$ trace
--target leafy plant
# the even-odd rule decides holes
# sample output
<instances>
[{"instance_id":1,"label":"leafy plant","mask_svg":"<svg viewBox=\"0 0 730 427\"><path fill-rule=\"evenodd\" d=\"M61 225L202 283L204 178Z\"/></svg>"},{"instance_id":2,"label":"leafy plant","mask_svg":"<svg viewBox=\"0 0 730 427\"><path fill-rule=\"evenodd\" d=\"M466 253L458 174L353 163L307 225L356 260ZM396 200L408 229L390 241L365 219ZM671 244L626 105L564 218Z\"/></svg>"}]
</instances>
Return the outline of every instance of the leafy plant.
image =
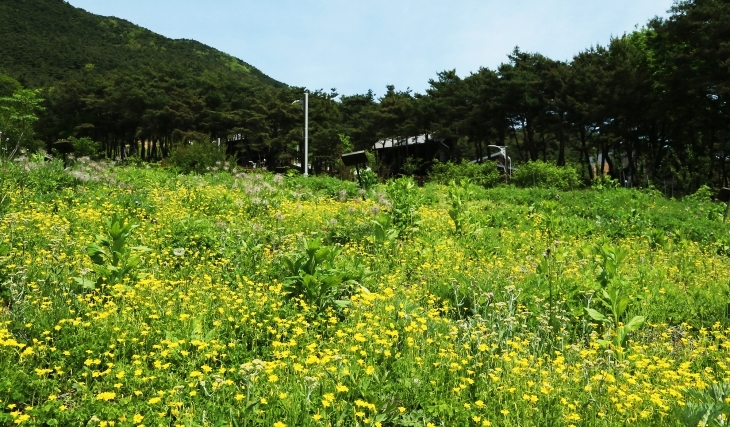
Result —
<instances>
[{"instance_id":1,"label":"leafy plant","mask_svg":"<svg viewBox=\"0 0 730 427\"><path fill-rule=\"evenodd\" d=\"M13 158L20 148L33 148L34 124L38 119L38 113L46 109L41 105L44 100L39 97L40 89L19 89L10 97L6 97L0 98L0 128L6 132L2 135L7 139L4 141L0 138L0 152L4 156L6 153L8 158ZM6 146L4 142L10 142L10 144Z\"/></svg>"},{"instance_id":2,"label":"leafy plant","mask_svg":"<svg viewBox=\"0 0 730 427\"><path fill-rule=\"evenodd\" d=\"M407 175L411 175L415 174L420 170L423 165L423 161L410 155L404 162L402 166L403 173Z\"/></svg>"},{"instance_id":3,"label":"leafy plant","mask_svg":"<svg viewBox=\"0 0 730 427\"><path fill-rule=\"evenodd\" d=\"M391 242L398 238L399 232L392 224L392 220L390 216L382 214L380 214L372 222L374 226L374 233L373 231L374 242L378 244L383 244L387 242Z\"/></svg>"},{"instance_id":4,"label":"leafy plant","mask_svg":"<svg viewBox=\"0 0 730 427\"><path fill-rule=\"evenodd\" d=\"M685 406L675 408L675 414L682 424L688 427L695 427L720 426L727 425L727 421L730 416L730 382L712 384L708 389L702 390L692 389L687 392L689 400Z\"/></svg>"},{"instance_id":5,"label":"leafy plant","mask_svg":"<svg viewBox=\"0 0 730 427\"><path fill-rule=\"evenodd\" d=\"M201 174L212 171L220 165L223 165L225 161L225 154L217 149L213 144L204 142L196 142L192 144L182 144L172 151L169 160L170 164L179 170L178 171L183 174L194 173Z\"/></svg>"},{"instance_id":6,"label":"leafy plant","mask_svg":"<svg viewBox=\"0 0 730 427\"><path fill-rule=\"evenodd\" d=\"M447 185L452 181L458 182L463 179L468 179L472 184L488 188L494 187L503 181L498 171L494 162L485 162L481 164L463 161L462 163L450 163L452 162L443 163L435 161L429 173L429 180L443 185Z\"/></svg>"},{"instance_id":7,"label":"leafy plant","mask_svg":"<svg viewBox=\"0 0 730 427\"><path fill-rule=\"evenodd\" d=\"M402 236L412 231L418 226L420 217L418 212L421 202L421 197L417 186L412 178L408 177L404 177L396 180L389 181L386 188L387 195L392 205L389 211L392 218L392 223Z\"/></svg>"},{"instance_id":8,"label":"leafy plant","mask_svg":"<svg viewBox=\"0 0 730 427\"><path fill-rule=\"evenodd\" d=\"M593 247L593 252L596 258L600 260L598 276L597 277L600 284L603 288L608 287L612 280L620 280L619 267L628 254L627 250L604 243L603 245L597 245Z\"/></svg>"},{"instance_id":9,"label":"leafy plant","mask_svg":"<svg viewBox=\"0 0 730 427\"><path fill-rule=\"evenodd\" d=\"M111 286L120 283L126 278L130 278L133 269L141 263L140 255L133 255L131 251L149 251L150 249L142 246L128 247L128 241L133 230L138 227L114 215L107 223L107 235L97 235L94 243L86 247L87 254L94 265L93 269L97 276L97 280L95 282L82 277L75 278L76 282L86 289L94 289L98 287Z\"/></svg>"},{"instance_id":10,"label":"leafy plant","mask_svg":"<svg viewBox=\"0 0 730 427\"><path fill-rule=\"evenodd\" d=\"M591 187L596 190L603 190L616 189L621 187L620 183L617 179L613 179L610 175L600 175L593 179L591 183Z\"/></svg>"},{"instance_id":11,"label":"leafy plant","mask_svg":"<svg viewBox=\"0 0 730 427\"><path fill-rule=\"evenodd\" d=\"M378 179L376 174L370 169L366 169L361 171L360 176L362 184L363 189L368 190L378 184Z\"/></svg>"},{"instance_id":12,"label":"leafy plant","mask_svg":"<svg viewBox=\"0 0 730 427\"><path fill-rule=\"evenodd\" d=\"M10 254L10 246L6 244L0 243L0 305L9 303L10 297L10 290L5 283L6 279L3 274L3 270L2 268L7 256Z\"/></svg>"},{"instance_id":13,"label":"leafy plant","mask_svg":"<svg viewBox=\"0 0 730 427\"><path fill-rule=\"evenodd\" d=\"M364 269L356 269L346 270L339 268L336 264L336 259L340 253L340 248L322 246L321 241L302 239L302 251L298 254L284 259L286 277L284 289L290 299L297 298L309 305L315 306L320 313L329 307L343 309L349 306L350 302L346 297L353 286L358 285L364 276Z\"/></svg>"},{"instance_id":14,"label":"leafy plant","mask_svg":"<svg viewBox=\"0 0 730 427\"><path fill-rule=\"evenodd\" d=\"M74 138L76 137L69 137L69 141L70 141L74 148L74 154L76 158L85 157L96 157L101 149L101 143L94 140L88 137Z\"/></svg>"},{"instance_id":15,"label":"leafy plant","mask_svg":"<svg viewBox=\"0 0 730 427\"><path fill-rule=\"evenodd\" d=\"M535 161L522 164L518 169L514 171L511 178L511 182L520 187L535 187L554 188L565 191L578 188L580 184L579 174L573 166L566 166L560 167L553 164L541 161Z\"/></svg>"},{"instance_id":16,"label":"leafy plant","mask_svg":"<svg viewBox=\"0 0 730 427\"><path fill-rule=\"evenodd\" d=\"M474 198L474 192L471 187L472 184L467 177L458 181L451 181L448 188L448 195L451 206L448 212L455 226L455 233L458 235L464 234L466 224L470 221L471 214L468 208L468 203Z\"/></svg>"},{"instance_id":17,"label":"leafy plant","mask_svg":"<svg viewBox=\"0 0 730 427\"><path fill-rule=\"evenodd\" d=\"M604 348L611 348L617 351L619 360L623 360L623 355L628 335L629 334L639 329L645 322L645 317L641 316L633 316L625 325L621 321L629 306L631 300L623 291L620 286L612 286L607 289L602 289L599 300L608 308L608 312L602 313L597 310L587 307L585 312L593 319L604 324L607 328L607 334L611 339L600 339L596 341Z\"/></svg>"}]
</instances>

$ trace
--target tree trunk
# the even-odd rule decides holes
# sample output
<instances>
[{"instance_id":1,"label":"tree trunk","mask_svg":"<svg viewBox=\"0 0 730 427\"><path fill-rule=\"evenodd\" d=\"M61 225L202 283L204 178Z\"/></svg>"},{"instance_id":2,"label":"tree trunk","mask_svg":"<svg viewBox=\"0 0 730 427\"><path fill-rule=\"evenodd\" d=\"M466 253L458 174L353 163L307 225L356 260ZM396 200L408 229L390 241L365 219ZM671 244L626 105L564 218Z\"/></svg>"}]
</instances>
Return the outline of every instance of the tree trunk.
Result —
<instances>
[{"instance_id":1,"label":"tree trunk","mask_svg":"<svg viewBox=\"0 0 730 427\"><path fill-rule=\"evenodd\" d=\"M582 150L588 171L588 174L591 181L595 178L594 171L591 166L590 157L589 151L587 145L588 136L586 134L585 128L581 127L580 134L580 138Z\"/></svg>"},{"instance_id":2,"label":"tree trunk","mask_svg":"<svg viewBox=\"0 0 730 427\"><path fill-rule=\"evenodd\" d=\"M558 128L558 132L559 144L557 166L566 166L565 155L565 145L563 129L564 113L562 110L559 114L559 118L560 122Z\"/></svg>"},{"instance_id":3,"label":"tree trunk","mask_svg":"<svg viewBox=\"0 0 730 427\"><path fill-rule=\"evenodd\" d=\"M521 161L525 159L523 155L522 150L520 145L515 127L512 125L511 127L513 135L517 149L519 157Z\"/></svg>"}]
</instances>

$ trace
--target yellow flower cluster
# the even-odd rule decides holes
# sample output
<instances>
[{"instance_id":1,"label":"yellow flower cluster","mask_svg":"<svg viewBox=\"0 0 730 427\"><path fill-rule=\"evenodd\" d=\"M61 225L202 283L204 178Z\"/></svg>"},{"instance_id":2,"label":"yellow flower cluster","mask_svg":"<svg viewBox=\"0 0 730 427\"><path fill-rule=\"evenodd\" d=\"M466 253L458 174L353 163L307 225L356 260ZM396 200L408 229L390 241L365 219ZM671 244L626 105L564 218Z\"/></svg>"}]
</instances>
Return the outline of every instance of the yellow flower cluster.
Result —
<instances>
[{"instance_id":1,"label":"yellow flower cluster","mask_svg":"<svg viewBox=\"0 0 730 427\"><path fill-rule=\"evenodd\" d=\"M420 207L417 233L382 242L373 236L374 219L390 208L373 195L366 201L342 200L309 194L267 178L203 178L127 171L129 182L144 181L144 187L123 190L94 183L41 203L13 194L10 212L0 219L0 242L9 242L13 252L0 266L11 300L0 316L1 422L39 426L52 418L62 425L205 425L253 422L257 425L335 425L340 420L362 425L677 425L673 413L688 405L688 391L702 392L730 380L730 331L725 319L712 319L704 325L688 323L681 298L712 290L730 262L692 242L681 241L651 248L640 234L613 240L614 248L631 250L620 267L621 279L631 284L631 311L646 315L649 322L618 346L604 344L619 328L586 318L583 306L599 307L597 278L604 269L600 255L580 239L569 239L546 227L547 219L519 206L501 211L497 201L474 201L474 233L465 236L455 235L445 202ZM318 239L341 250L335 264L322 267L321 273L336 277L341 269L360 266L367 272L359 283L342 283L344 307L317 307L311 300L287 294L284 260L301 253L301 239ZM143 259L133 273L114 285L83 288L77 279L99 277L85 248L107 229L103 221L113 213L124 214L140 227L132 231L133 245L151 249L130 249ZM545 258L550 263L548 273L535 273Z\"/></svg>"}]
</instances>

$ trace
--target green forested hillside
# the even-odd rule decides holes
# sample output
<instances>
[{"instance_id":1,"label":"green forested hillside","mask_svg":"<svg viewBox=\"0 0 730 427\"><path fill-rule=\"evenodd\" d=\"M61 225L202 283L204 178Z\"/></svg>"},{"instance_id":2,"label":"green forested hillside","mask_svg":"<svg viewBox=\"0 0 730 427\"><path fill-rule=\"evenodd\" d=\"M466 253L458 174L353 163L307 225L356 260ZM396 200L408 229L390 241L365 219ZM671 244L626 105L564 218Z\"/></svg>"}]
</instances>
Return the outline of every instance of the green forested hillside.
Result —
<instances>
[{"instance_id":1,"label":"green forested hillside","mask_svg":"<svg viewBox=\"0 0 730 427\"><path fill-rule=\"evenodd\" d=\"M124 145L133 146L132 153L148 159L169 155L172 142L191 139L224 138L241 127L256 110L259 118L271 116L259 105L291 89L243 61L192 40L172 40L120 19L98 16L72 6L61 0L0 0L0 76L7 74L27 88L39 88L38 96L44 99L44 109L36 126L35 143L27 139L23 145L31 149L69 136L88 137L101 142L107 156L118 154ZM6 125L5 135L20 134ZM5 93L13 84L2 78ZM254 144L258 138L251 136L249 141ZM139 143L150 140L152 145Z\"/></svg>"},{"instance_id":2,"label":"green forested hillside","mask_svg":"<svg viewBox=\"0 0 730 427\"><path fill-rule=\"evenodd\" d=\"M0 0L0 71L17 79L27 87L43 87L91 71L104 72L122 69L131 70L148 67L153 71L166 72L174 69L183 74L207 72L225 73L230 78L276 86L283 86L247 63L195 41L189 40L172 40L121 19L98 16L74 7L62 0Z\"/></svg>"},{"instance_id":3,"label":"green forested hillside","mask_svg":"<svg viewBox=\"0 0 730 427\"><path fill-rule=\"evenodd\" d=\"M482 68L463 78L454 69L437 72L423 95L389 86L380 97L371 92L341 96L334 91L310 91L309 138L309 162L318 171L334 171L342 151L372 148L375 141L385 138L395 141L388 154L378 155L380 175L427 173L436 149L416 154L406 141L421 134L437 136L440 160L477 160L495 152L493 146L509 146L508 152L516 167L539 160L560 166L578 166L586 181L606 175L627 185L666 187L669 193L693 193L704 185L715 187L730 186L730 0L682 0L675 3L666 19L655 18L634 32L613 38L606 46L594 46L576 54L570 61L557 61L538 53L514 49L497 69ZM91 15L59 0L0 0L0 97L9 95L20 86L42 89L0 102L0 131L17 147L31 149L68 137L87 137L101 143L100 156L119 157L124 153L148 161L161 160L187 141L223 141L220 149L243 165L251 161L279 167L303 158L302 111L297 103L306 89L282 85L237 59L192 41L170 40L123 21ZM30 102L34 96L44 100L42 105ZM38 113L37 123L24 120Z\"/></svg>"}]
</instances>

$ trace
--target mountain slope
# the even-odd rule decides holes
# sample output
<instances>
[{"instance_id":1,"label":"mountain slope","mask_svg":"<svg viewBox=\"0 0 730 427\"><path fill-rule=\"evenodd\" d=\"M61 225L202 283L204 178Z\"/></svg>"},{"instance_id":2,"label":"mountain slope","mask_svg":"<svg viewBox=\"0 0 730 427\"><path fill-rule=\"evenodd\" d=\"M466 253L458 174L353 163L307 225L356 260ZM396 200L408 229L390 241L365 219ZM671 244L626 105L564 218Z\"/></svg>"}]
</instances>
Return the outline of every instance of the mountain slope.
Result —
<instances>
[{"instance_id":1,"label":"mountain slope","mask_svg":"<svg viewBox=\"0 0 730 427\"><path fill-rule=\"evenodd\" d=\"M214 72L245 83L281 87L283 84L267 76L254 67L238 59L198 42L190 40L172 40L121 19L95 15L70 5L62 0L0 0L0 71L17 79L26 87L51 87L55 82L76 76L92 69L98 71L131 71L141 68L148 68L158 74L165 74L169 71L186 74L199 74L203 72Z\"/></svg>"}]
</instances>

